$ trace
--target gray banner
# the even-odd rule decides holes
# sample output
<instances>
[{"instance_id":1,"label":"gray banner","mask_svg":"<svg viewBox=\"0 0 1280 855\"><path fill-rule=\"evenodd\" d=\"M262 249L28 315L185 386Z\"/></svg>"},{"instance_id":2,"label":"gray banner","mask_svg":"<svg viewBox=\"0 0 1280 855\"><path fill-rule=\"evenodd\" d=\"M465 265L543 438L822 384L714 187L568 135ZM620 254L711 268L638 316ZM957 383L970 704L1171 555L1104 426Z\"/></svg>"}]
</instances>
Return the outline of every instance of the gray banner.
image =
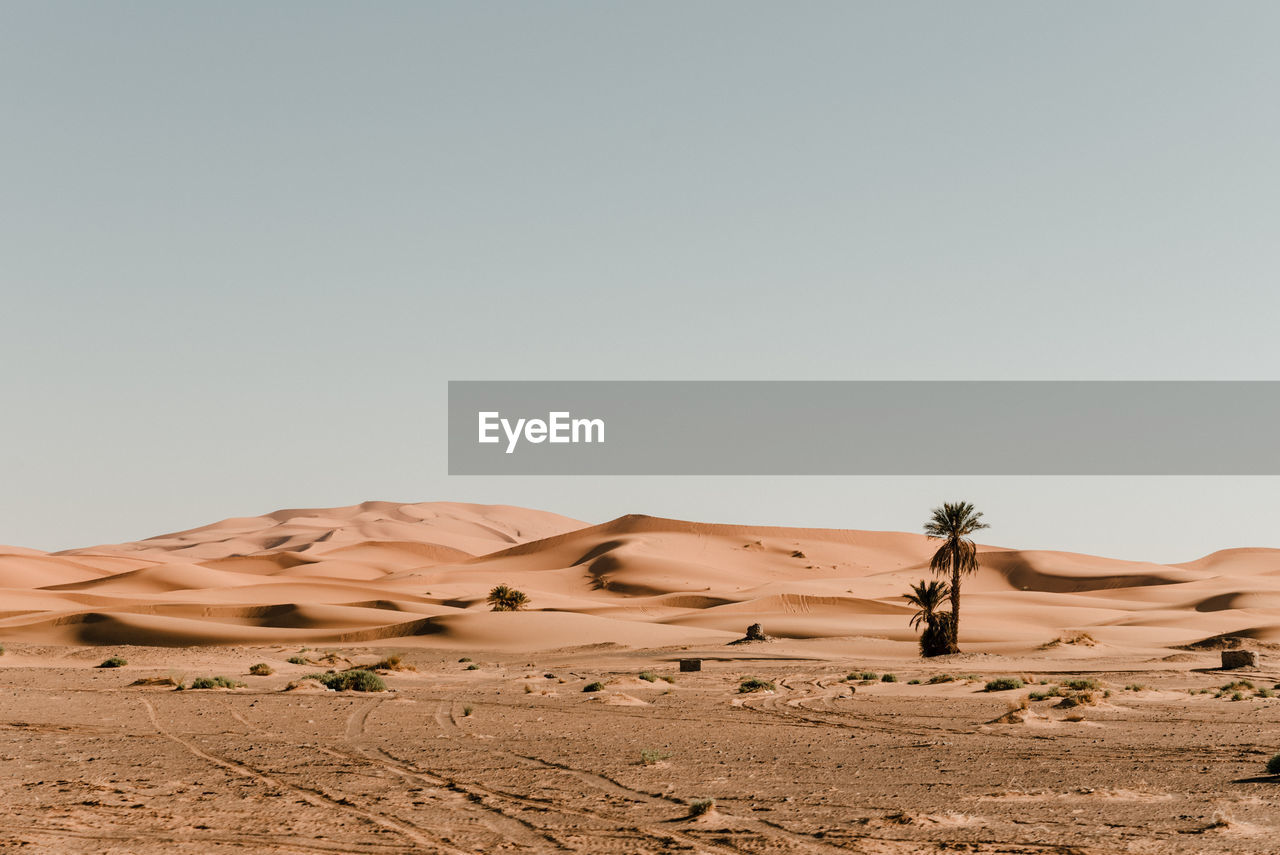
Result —
<instances>
[{"instance_id":1,"label":"gray banner","mask_svg":"<svg viewBox=\"0 0 1280 855\"><path fill-rule=\"evenodd\" d=\"M455 475L1280 475L1280 381L1034 381L911 382L873 381L455 381L449 383L449 473Z\"/></svg>"}]
</instances>

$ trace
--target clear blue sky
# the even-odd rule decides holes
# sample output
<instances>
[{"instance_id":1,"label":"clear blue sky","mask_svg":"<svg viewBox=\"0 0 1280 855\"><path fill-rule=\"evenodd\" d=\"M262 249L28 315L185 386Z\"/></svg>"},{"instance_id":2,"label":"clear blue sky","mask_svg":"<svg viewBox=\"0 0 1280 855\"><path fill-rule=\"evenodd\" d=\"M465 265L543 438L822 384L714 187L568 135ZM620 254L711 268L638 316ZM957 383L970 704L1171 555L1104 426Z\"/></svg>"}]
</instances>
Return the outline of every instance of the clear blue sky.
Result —
<instances>
[{"instance_id":1,"label":"clear blue sky","mask_svg":"<svg viewBox=\"0 0 1280 855\"><path fill-rule=\"evenodd\" d=\"M917 530L932 503L965 496L989 512L992 542L1181 561L1227 545L1277 545L1278 479L448 478L442 444L447 379L1120 379L1279 379L1280 205L1280 6L1269 2L1017 2L275 3L41 2L0 8L0 278L5 313L0 345L0 541L50 549L128 539L278 507L347 504L370 498L502 502L542 507L596 522L630 511L721 521Z\"/></svg>"}]
</instances>

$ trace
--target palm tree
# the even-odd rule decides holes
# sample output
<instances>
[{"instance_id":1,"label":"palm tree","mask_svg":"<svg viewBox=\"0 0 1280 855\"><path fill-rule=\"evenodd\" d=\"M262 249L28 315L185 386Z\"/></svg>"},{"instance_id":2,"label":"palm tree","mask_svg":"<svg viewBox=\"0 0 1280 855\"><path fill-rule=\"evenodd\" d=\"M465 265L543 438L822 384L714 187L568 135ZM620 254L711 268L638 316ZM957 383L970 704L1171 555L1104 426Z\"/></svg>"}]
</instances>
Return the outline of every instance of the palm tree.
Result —
<instances>
[{"instance_id":1,"label":"palm tree","mask_svg":"<svg viewBox=\"0 0 1280 855\"><path fill-rule=\"evenodd\" d=\"M914 628L924 627L920 640L921 655L927 657L941 655L950 652L950 640L951 616L949 612L940 611L941 606L947 598L950 590L945 582L921 580L913 585L909 593L902 596L910 603L918 608L909 623Z\"/></svg>"},{"instance_id":2,"label":"palm tree","mask_svg":"<svg viewBox=\"0 0 1280 855\"><path fill-rule=\"evenodd\" d=\"M529 599L527 595L506 585L498 585L489 592L487 599L492 611L515 611L523 609Z\"/></svg>"},{"instance_id":3,"label":"palm tree","mask_svg":"<svg viewBox=\"0 0 1280 855\"><path fill-rule=\"evenodd\" d=\"M931 517L924 527L924 532L928 537L944 541L930 561L930 568L937 575L945 577L950 574L950 596L951 600L949 652L958 652L958 633L960 606L961 576L975 572L978 568L976 544L968 537L978 531L990 527L981 521L983 514L975 510L970 502L953 502L933 509Z\"/></svg>"}]
</instances>

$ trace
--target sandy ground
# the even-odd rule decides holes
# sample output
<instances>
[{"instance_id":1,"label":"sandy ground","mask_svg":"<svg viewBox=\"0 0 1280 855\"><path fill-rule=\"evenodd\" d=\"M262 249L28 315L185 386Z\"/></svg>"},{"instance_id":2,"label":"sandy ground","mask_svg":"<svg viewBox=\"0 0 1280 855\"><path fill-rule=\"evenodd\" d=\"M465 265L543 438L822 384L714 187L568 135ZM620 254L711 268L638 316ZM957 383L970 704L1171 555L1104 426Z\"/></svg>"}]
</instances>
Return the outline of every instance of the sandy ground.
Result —
<instances>
[{"instance_id":1,"label":"sandy ground","mask_svg":"<svg viewBox=\"0 0 1280 855\"><path fill-rule=\"evenodd\" d=\"M1280 604L1280 550L1242 547L1173 565L980 544L978 573L964 583L960 656L922 663L902 592L924 577L936 543L909 533L714 525L631 515L597 526L540 511L497 505L365 503L341 508L280 510L138 541L55 552L0 546L0 769L5 791L0 847L38 852L694 852L1275 853L1280 779L1263 775L1280 742ZM393 650L417 668L386 673L391 692L371 694L284 689L307 674L371 663ZM1223 639L1261 651L1261 673L1217 672ZM139 679L168 677L177 684L217 674L245 683L245 688L204 690L132 685ZM529 594L525 612L492 613L485 594L500 583ZM1023 688L985 692L989 678L1022 677ZM773 641L733 644L757 621ZM704 658L704 672L677 674L679 657ZM743 678L771 682L773 690L739 693ZM865 671L896 674L896 682L847 678ZM1096 679L1094 691L1067 688L1068 679ZM111 654L128 660L123 668L97 668ZM708 798L715 809L691 818L694 804ZM257 661L271 666L270 676L248 675Z\"/></svg>"},{"instance_id":2,"label":"sandy ground","mask_svg":"<svg viewBox=\"0 0 1280 855\"><path fill-rule=\"evenodd\" d=\"M1189 693L1246 678L1258 689L1273 686L1280 672L1221 673L1213 653L1171 653L1161 658L1099 656L1068 669L1055 657L962 654L947 661L848 655L866 642L774 641L748 645L636 650L607 645L531 655L474 652L470 664L429 649L395 648L418 670L388 672L386 694L282 690L307 673L375 661L392 648L347 647L302 652L313 664L289 664L300 648L55 647L11 643L0 661L0 771L6 796L0 848L37 852L165 853L178 852L688 852L1274 853L1280 824L1280 779L1264 775L1264 762L1280 748L1280 699ZM1021 697L1080 675L1100 681L1095 703L1068 710L1051 697L1009 717ZM144 677L194 678L217 673L243 682L247 688L200 691L130 685ZM1009 674L1035 678L1023 689L986 693L985 680ZM774 692L740 693L739 683L750 676L773 682ZM678 673L681 656L706 657L702 673ZM896 675L895 683L845 679L866 670ZM692 803L714 798L713 812L690 819ZM130 663L114 670L94 667L108 654ZM929 685L928 678L943 673L976 677ZM250 677L248 665L267 662L276 673Z\"/></svg>"}]
</instances>

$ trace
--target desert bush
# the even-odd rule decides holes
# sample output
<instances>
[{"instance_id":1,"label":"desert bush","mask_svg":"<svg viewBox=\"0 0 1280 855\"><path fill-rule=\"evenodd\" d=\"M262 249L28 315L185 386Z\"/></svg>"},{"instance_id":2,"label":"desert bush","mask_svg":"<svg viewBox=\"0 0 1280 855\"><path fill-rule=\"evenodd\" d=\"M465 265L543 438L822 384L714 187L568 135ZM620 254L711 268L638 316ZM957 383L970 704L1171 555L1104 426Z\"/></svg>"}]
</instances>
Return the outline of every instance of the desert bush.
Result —
<instances>
[{"instance_id":1,"label":"desert bush","mask_svg":"<svg viewBox=\"0 0 1280 855\"><path fill-rule=\"evenodd\" d=\"M269 676L274 673L274 669L266 663L256 663L249 668L249 673L254 676Z\"/></svg>"},{"instance_id":2,"label":"desert bush","mask_svg":"<svg viewBox=\"0 0 1280 855\"><path fill-rule=\"evenodd\" d=\"M191 689L210 689L223 688L232 689L244 687L244 683L221 676L214 676L212 677L200 677L193 679L189 687Z\"/></svg>"},{"instance_id":3,"label":"desert bush","mask_svg":"<svg viewBox=\"0 0 1280 855\"><path fill-rule=\"evenodd\" d=\"M921 682L921 680L917 678L914 678L908 681L908 685L919 685Z\"/></svg>"},{"instance_id":4,"label":"desert bush","mask_svg":"<svg viewBox=\"0 0 1280 855\"><path fill-rule=\"evenodd\" d=\"M1255 689L1255 685L1251 682L1247 680L1237 680L1221 686L1219 691L1226 693L1241 690L1251 690Z\"/></svg>"},{"instance_id":5,"label":"desert bush","mask_svg":"<svg viewBox=\"0 0 1280 855\"><path fill-rule=\"evenodd\" d=\"M528 596L522 592L505 585L497 585L489 592L487 599L492 611L515 611L523 609L529 602Z\"/></svg>"},{"instance_id":6,"label":"desert bush","mask_svg":"<svg viewBox=\"0 0 1280 855\"><path fill-rule=\"evenodd\" d=\"M638 674L639 679L649 682L655 682L659 679L658 675L651 671L643 671Z\"/></svg>"},{"instance_id":7,"label":"desert bush","mask_svg":"<svg viewBox=\"0 0 1280 855\"><path fill-rule=\"evenodd\" d=\"M1062 686L1068 689L1079 691L1095 690L1100 688L1099 684L1096 680L1087 678L1076 678L1062 681Z\"/></svg>"},{"instance_id":8,"label":"desert bush","mask_svg":"<svg viewBox=\"0 0 1280 855\"><path fill-rule=\"evenodd\" d=\"M367 666L356 666L350 670L360 670L358 669L393 671L417 671L416 667L408 663L404 662L399 654L393 654L384 658L375 664Z\"/></svg>"},{"instance_id":9,"label":"desert bush","mask_svg":"<svg viewBox=\"0 0 1280 855\"><path fill-rule=\"evenodd\" d=\"M851 677L856 677L857 680L864 681L874 681L879 679L879 674L872 671L864 671L854 675L850 675Z\"/></svg>"},{"instance_id":10,"label":"desert bush","mask_svg":"<svg viewBox=\"0 0 1280 855\"><path fill-rule=\"evenodd\" d=\"M603 683L598 681L596 681L585 685L582 692L591 693L603 691L605 687Z\"/></svg>"},{"instance_id":11,"label":"desert bush","mask_svg":"<svg viewBox=\"0 0 1280 855\"><path fill-rule=\"evenodd\" d=\"M0 655L4 655L5 649L3 645L0 645Z\"/></svg>"},{"instance_id":12,"label":"desert bush","mask_svg":"<svg viewBox=\"0 0 1280 855\"><path fill-rule=\"evenodd\" d=\"M990 692L1005 691L1023 688L1024 683L1021 679L1014 677L1005 677L991 680L985 684L985 691Z\"/></svg>"},{"instance_id":13,"label":"desert bush","mask_svg":"<svg viewBox=\"0 0 1280 855\"><path fill-rule=\"evenodd\" d=\"M1092 705L1097 703L1097 696L1094 691L1084 690L1064 695L1062 700L1056 705L1061 708L1072 708L1077 706Z\"/></svg>"},{"instance_id":14,"label":"desert bush","mask_svg":"<svg viewBox=\"0 0 1280 855\"><path fill-rule=\"evenodd\" d=\"M890 683L897 682L898 680L897 676L892 673L886 673L881 676L881 682Z\"/></svg>"},{"instance_id":15,"label":"desert bush","mask_svg":"<svg viewBox=\"0 0 1280 855\"><path fill-rule=\"evenodd\" d=\"M1128 691L1138 692L1147 690L1146 686L1142 684L1133 683L1125 686L1125 690Z\"/></svg>"},{"instance_id":16,"label":"desert bush","mask_svg":"<svg viewBox=\"0 0 1280 855\"><path fill-rule=\"evenodd\" d=\"M366 670L348 670L340 672L327 672L308 675L303 679L313 679L323 684L329 689L337 691L377 692L386 691L385 682L374 672Z\"/></svg>"},{"instance_id":17,"label":"desert bush","mask_svg":"<svg viewBox=\"0 0 1280 855\"><path fill-rule=\"evenodd\" d=\"M479 664L472 663L467 666L464 670L471 671L479 670L480 668Z\"/></svg>"},{"instance_id":18,"label":"desert bush","mask_svg":"<svg viewBox=\"0 0 1280 855\"><path fill-rule=\"evenodd\" d=\"M473 660L469 657L464 657L466 656L459 658L458 662L461 663L467 663L472 661Z\"/></svg>"},{"instance_id":19,"label":"desert bush","mask_svg":"<svg viewBox=\"0 0 1280 855\"><path fill-rule=\"evenodd\" d=\"M642 765L652 766L668 758L671 754L654 749L645 749L640 752Z\"/></svg>"},{"instance_id":20,"label":"desert bush","mask_svg":"<svg viewBox=\"0 0 1280 855\"><path fill-rule=\"evenodd\" d=\"M128 664L124 658L118 657L110 657L102 662L98 667L101 668L117 668L122 667Z\"/></svg>"},{"instance_id":21,"label":"desert bush","mask_svg":"<svg viewBox=\"0 0 1280 855\"><path fill-rule=\"evenodd\" d=\"M1275 696L1274 690L1270 689L1264 688L1257 691L1255 697L1264 698L1271 698Z\"/></svg>"},{"instance_id":22,"label":"desert bush","mask_svg":"<svg viewBox=\"0 0 1280 855\"><path fill-rule=\"evenodd\" d=\"M739 693L750 693L762 691L774 691L776 687L774 683L757 678L749 678L743 680L738 688Z\"/></svg>"},{"instance_id":23,"label":"desert bush","mask_svg":"<svg viewBox=\"0 0 1280 855\"><path fill-rule=\"evenodd\" d=\"M310 662L304 657L300 655L291 656L287 661L292 664L299 665L306 665Z\"/></svg>"},{"instance_id":24,"label":"desert bush","mask_svg":"<svg viewBox=\"0 0 1280 855\"><path fill-rule=\"evenodd\" d=\"M142 677L132 682L130 686L177 686L178 682L171 676L154 676L152 677Z\"/></svg>"},{"instance_id":25,"label":"desert bush","mask_svg":"<svg viewBox=\"0 0 1280 855\"><path fill-rule=\"evenodd\" d=\"M932 675L927 681L926 684L931 685L952 682L956 679L954 676L947 674Z\"/></svg>"},{"instance_id":26,"label":"desert bush","mask_svg":"<svg viewBox=\"0 0 1280 855\"><path fill-rule=\"evenodd\" d=\"M1244 695L1241 691L1237 691L1232 694L1231 699L1233 701L1240 701L1244 699Z\"/></svg>"},{"instance_id":27,"label":"desert bush","mask_svg":"<svg viewBox=\"0 0 1280 855\"><path fill-rule=\"evenodd\" d=\"M689 817L693 818L703 816L711 812L715 808L715 803L713 799L701 799L690 802L689 811Z\"/></svg>"},{"instance_id":28,"label":"desert bush","mask_svg":"<svg viewBox=\"0 0 1280 855\"><path fill-rule=\"evenodd\" d=\"M1269 774L1276 775L1280 775L1280 754L1275 755L1267 762L1266 769Z\"/></svg>"},{"instance_id":29,"label":"desert bush","mask_svg":"<svg viewBox=\"0 0 1280 855\"><path fill-rule=\"evenodd\" d=\"M469 705L465 705L463 709L462 713L464 717L470 717L473 711L473 707Z\"/></svg>"}]
</instances>

